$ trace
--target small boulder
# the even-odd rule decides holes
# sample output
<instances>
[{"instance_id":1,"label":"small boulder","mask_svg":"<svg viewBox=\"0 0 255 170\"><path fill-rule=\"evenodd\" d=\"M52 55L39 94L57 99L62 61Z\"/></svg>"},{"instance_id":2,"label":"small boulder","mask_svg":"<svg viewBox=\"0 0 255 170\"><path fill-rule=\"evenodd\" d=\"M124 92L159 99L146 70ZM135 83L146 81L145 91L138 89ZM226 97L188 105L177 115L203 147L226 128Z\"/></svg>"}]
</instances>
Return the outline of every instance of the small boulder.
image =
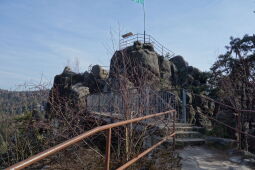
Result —
<instances>
[{"instance_id":1,"label":"small boulder","mask_svg":"<svg viewBox=\"0 0 255 170\"><path fill-rule=\"evenodd\" d=\"M189 123L191 124L195 124L196 120L195 118L196 112L192 105L190 103L187 107L189 118Z\"/></svg>"},{"instance_id":2,"label":"small boulder","mask_svg":"<svg viewBox=\"0 0 255 170\"><path fill-rule=\"evenodd\" d=\"M143 45L143 49L146 49L152 52L155 52L153 45L150 43L144 43Z\"/></svg>"},{"instance_id":3,"label":"small boulder","mask_svg":"<svg viewBox=\"0 0 255 170\"><path fill-rule=\"evenodd\" d=\"M72 86L71 87L71 91L75 98L76 97L79 99L83 98L89 94L90 94L89 89L90 88L86 87L81 83L78 83Z\"/></svg>"},{"instance_id":4,"label":"small boulder","mask_svg":"<svg viewBox=\"0 0 255 170\"><path fill-rule=\"evenodd\" d=\"M210 129L212 126L212 124L209 118L208 119L205 113L204 113L200 107L196 107L196 114L195 118L196 120L196 125L199 126L204 127Z\"/></svg>"},{"instance_id":5,"label":"small boulder","mask_svg":"<svg viewBox=\"0 0 255 170\"><path fill-rule=\"evenodd\" d=\"M103 79L103 80L107 79L109 74L107 70L103 69L102 67L98 65L94 65L92 68L91 72L93 76L97 79Z\"/></svg>"}]
</instances>

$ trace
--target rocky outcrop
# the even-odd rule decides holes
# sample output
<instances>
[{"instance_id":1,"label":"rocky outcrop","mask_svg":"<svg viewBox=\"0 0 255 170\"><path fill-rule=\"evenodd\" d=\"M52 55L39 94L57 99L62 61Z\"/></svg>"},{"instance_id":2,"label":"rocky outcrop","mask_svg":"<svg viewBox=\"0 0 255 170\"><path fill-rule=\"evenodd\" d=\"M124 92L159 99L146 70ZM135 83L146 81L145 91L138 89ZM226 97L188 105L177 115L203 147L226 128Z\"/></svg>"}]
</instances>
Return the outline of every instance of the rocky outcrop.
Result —
<instances>
[{"instance_id":1,"label":"rocky outcrop","mask_svg":"<svg viewBox=\"0 0 255 170\"><path fill-rule=\"evenodd\" d=\"M138 41L131 46L119 51L116 51L111 60L110 69L110 79L114 80L119 79L120 76L126 77L130 84L134 86L139 86L143 83L147 84L160 89L165 88L170 88L174 86L183 87L183 80L190 76L187 76L188 72L188 65L186 61L181 56L177 56L169 60L165 57L160 55L154 50L153 45L148 43L144 44ZM181 79L180 76L184 76L186 78ZM192 80L195 78L191 78Z\"/></svg>"},{"instance_id":2,"label":"rocky outcrop","mask_svg":"<svg viewBox=\"0 0 255 170\"><path fill-rule=\"evenodd\" d=\"M154 50L153 46L150 44L142 44L142 43L138 41L136 42L135 42L133 46L128 47L124 50L116 51L111 60L110 67L110 73L109 77L112 79L117 79L122 76L123 77L127 78L129 82L130 82L135 86L139 86L143 83L152 84L156 84L154 83L159 82L160 72L158 61L158 55Z\"/></svg>"},{"instance_id":3,"label":"rocky outcrop","mask_svg":"<svg viewBox=\"0 0 255 170\"><path fill-rule=\"evenodd\" d=\"M170 59L170 61L174 64L177 69L176 68L175 82L174 80L175 85L180 87L187 88L191 88L193 87L200 88L198 91L200 92L204 90L209 74L210 73L202 72L198 69L192 66L189 66L189 65L184 59L182 56L176 56Z\"/></svg>"},{"instance_id":4,"label":"rocky outcrop","mask_svg":"<svg viewBox=\"0 0 255 170\"><path fill-rule=\"evenodd\" d=\"M55 76L53 86L50 92L47 107L47 113L48 113L46 117L51 118L57 112L65 112L67 107L70 109L75 108L81 109L80 106L85 106L86 96L91 93L95 93L103 91L103 89L106 83L105 81L108 77L108 72L104 69L98 65L94 65L90 73L86 71L82 74L73 72L69 67L65 67L65 68L61 74Z\"/></svg>"},{"instance_id":5,"label":"rocky outcrop","mask_svg":"<svg viewBox=\"0 0 255 170\"><path fill-rule=\"evenodd\" d=\"M109 73L104 69L98 65L93 66L90 72L79 73L75 73L67 66L60 75L55 76L53 87L50 94L49 103L50 109L54 102L62 105L66 105L66 100L70 101L71 105L75 105L75 103L84 102L86 95L104 91L117 91L121 89L137 87L148 86L157 90L177 88L190 88L198 89L199 93L203 91L203 87L206 86L206 73L199 71L198 69L191 66L186 62L182 56L176 56L170 59L170 60L163 56L162 56L155 51L153 45L149 43L143 43L136 41L133 45L121 50L116 51L112 57L110 63L110 68ZM208 120L207 120L197 114L201 112L206 112L210 110L207 101L196 98L189 93L187 93L188 116L193 124L197 122L201 125L206 126ZM178 102L181 99L182 95L177 89L176 93Z\"/></svg>"},{"instance_id":6,"label":"rocky outcrop","mask_svg":"<svg viewBox=\"0 0 255 170\"><path fill-rule=\"evenodd\" d=\"M196 110L195 119L196 120L195 123L197 126L206 127L204 128L210 129L212 126L211 120L206 116L207 114L207 113L203 111L200 107L196 107L196 108L195 112Z\"/></svg>"}]
</instances>

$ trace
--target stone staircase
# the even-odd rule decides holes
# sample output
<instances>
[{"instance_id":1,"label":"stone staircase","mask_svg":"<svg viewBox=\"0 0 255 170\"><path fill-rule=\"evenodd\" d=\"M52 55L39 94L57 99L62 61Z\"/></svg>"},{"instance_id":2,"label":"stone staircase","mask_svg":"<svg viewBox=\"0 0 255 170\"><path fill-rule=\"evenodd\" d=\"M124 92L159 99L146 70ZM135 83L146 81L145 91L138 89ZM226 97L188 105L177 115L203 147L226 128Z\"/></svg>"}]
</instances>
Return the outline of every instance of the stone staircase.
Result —
<instances>
[{"instance_id":1,"label":"stone staircase","mask_svg":"<svg viewBox=\"0 0 255 170\"><path fill-rule=\"evenodd\" d=\"M191 145L200 145L205 143L205 140L203 134L204 128L195 126L190 124L180 123L176 123L176 145L180 146Z\"/></svg>"},{"instance_id":2,"label":"stone staircase","mask_svg":"<svg viewBox=\"0 0 255 170\"><path fill-rule=\"evenodd\" d=\"M205 143L206 142L205 138L203 134L204 132L204 128L195 126L190 124L182 123L177 123L175 124L176 138L176 146L180 146L192 145L190 146L197 145L201 145ZM158 131L157 130L156 135L152 135L150 140L154 141L151 143L155 143L157 141L158 141L168 133L173 131L171 127L166 128L164 124L162 124L158 123L156 127L157 127ZM172 144L173 140L171 139L166 142L166 145L171 144ZM167 129L167 133L166 131Z\"/></svg>"},{"instance_id":3,"label":"stone staircase","mask_svg":"<svg viewBox=\"0 0 255 170\"><path fill-rule=\"evenodd\" d=\"M177 146L196 145L201 145L205 143L205 140L203 134L204 128L185 123L175 123L176 137L176 144ZM145 123L145 126L149 125L154 128L153 129L153 130L155 134L155 129L157 129L156 132L157 135L152 135L148 140L150 144L149 146L154 143L158 141L163 138L166 134L166 125L160 121L158 121L158 123L153 120L154 121L150 122L149 121ZM110 118L114 118L114 122L117 122L122 119L118 117L113 115L110 116L110 115L106 113L102 113L94 112L94 117L95 117L108 123L113 123ZM139 129L144 129L143 125L139 125L142 127ZM172 131L171 126L167 131L168 130ZM172 139L167 142L172 143Z\"/></svg>"}]
</instances>

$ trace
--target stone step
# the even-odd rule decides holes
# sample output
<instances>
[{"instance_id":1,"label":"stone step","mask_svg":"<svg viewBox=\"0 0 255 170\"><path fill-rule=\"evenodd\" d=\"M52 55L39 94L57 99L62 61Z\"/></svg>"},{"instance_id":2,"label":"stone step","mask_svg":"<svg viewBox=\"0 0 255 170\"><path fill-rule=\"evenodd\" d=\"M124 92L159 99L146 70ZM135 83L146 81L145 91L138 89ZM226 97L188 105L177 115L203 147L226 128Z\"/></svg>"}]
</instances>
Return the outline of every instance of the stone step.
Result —
<instances>
[{"instance_id":1,"label":"stone step","mask_svg":"<svg viewBox=\"0 0 255 170\"><path fill-rule=\"evenodd\" d=\"M177 123L179 124L175 124L175 128L192 128L197 126L193 126L189 124L181 124ZM155 123L150 125L155 125L160 128L165 128L166 126L167 125L161 122L156 123L154 122ZM167 127L172 128L173 124L172 123L168 123L167 126Z\"/></svg>"},{"instance_id":2,"label":"stone step","mask_svg":"<svg viewBox=\"0 0 255 170\"><path fill-rule=\"evenodd\" d=\"M192 126L190 127L175 127L175 130L178 131L194 131L198 132L203 133L204 129L203 127ZM172 128L169 129L172 130Z\"/></svg>"},{"instance_id":3,"label":"stone step","mask_svg":"<svg viewBox=\"0 0 255 170\"><path fill-rule=\"evenodd\" d=\"M205 143L205 139L201 138L177 138L176 141L176 145L186 146L187 145L192 145L190 146L197 145L201 145Z\"/></svg>"},{"instance_id":4,"label":"stone step","mask_svg":"<svg viewBox=\"0 0 255 170\"><path fill-rule=\"evenodd\" d=\"M184 123L175 123L175 126L177 127L181 126L179 127L192 127L193 125L192 124Z\"/></svg>"},{"instance_id":5,"label":"stone step","mask_svg":"<svg viewBox=\"0 0 255 170\"><path fill-rule=\"evenodd\" d=\"M176 138L202 138L203 136L200 132L194 131L176 131Z\"/></svg>"},{"instance_id":6,"label":"stone step","mask_svg":"<svg viewBox=\"0 0 255 170\"><path fill-rule=\"evenodd\" d=\"M181 147L189 145L192 146L197 145L201 145L205 144L205 139L201 138L176 138L175 141L175 143L177 147ZM171 138L170 140L166 141L165 143L166 147L168 145L172 145L173 141Z\"/></svg>"}]
</instances>

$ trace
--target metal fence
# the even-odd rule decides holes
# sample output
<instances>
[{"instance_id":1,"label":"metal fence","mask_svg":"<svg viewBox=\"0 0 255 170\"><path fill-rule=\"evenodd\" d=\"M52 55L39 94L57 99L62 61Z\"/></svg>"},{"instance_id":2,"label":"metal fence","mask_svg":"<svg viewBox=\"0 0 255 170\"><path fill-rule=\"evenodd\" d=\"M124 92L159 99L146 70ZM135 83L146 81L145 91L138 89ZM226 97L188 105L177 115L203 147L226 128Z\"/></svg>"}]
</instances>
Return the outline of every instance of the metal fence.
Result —
<instances>
[{"instance_id":1,"label":"metal fence","mask_svg":"<svg viewBox=\"0 0 255 170\"><path fill-rule=\"evenodd\" d=\"M172 109L176 109L176 99L175 94L167 91L155 91L148 88L144 90L130 89L127 93L115 92L111 92L94 94L87 96L87 109L92 112L104 112L118 114L122 114L126 111L133 112L140 115L145 115L153 113L163 112Z\"/></svg>"},{"instance_id":2,"label":"metal fence","mask_svg":"<svg viewBox=\"0 0 255 170\"><path fill-rule=\"evenodd\" d=\"M134 34L134 35L121 39L119 43L119 48L120 50L132 45L136 41L140 41L145 43L149 43L153 45L154 48L157 53L162 55L163 56L168 58L172 58L175 54L174 52L164 46L160 43L153 37L150 35L145 34L145 37L144 34Z\"/></svg>"}]
</instances>

